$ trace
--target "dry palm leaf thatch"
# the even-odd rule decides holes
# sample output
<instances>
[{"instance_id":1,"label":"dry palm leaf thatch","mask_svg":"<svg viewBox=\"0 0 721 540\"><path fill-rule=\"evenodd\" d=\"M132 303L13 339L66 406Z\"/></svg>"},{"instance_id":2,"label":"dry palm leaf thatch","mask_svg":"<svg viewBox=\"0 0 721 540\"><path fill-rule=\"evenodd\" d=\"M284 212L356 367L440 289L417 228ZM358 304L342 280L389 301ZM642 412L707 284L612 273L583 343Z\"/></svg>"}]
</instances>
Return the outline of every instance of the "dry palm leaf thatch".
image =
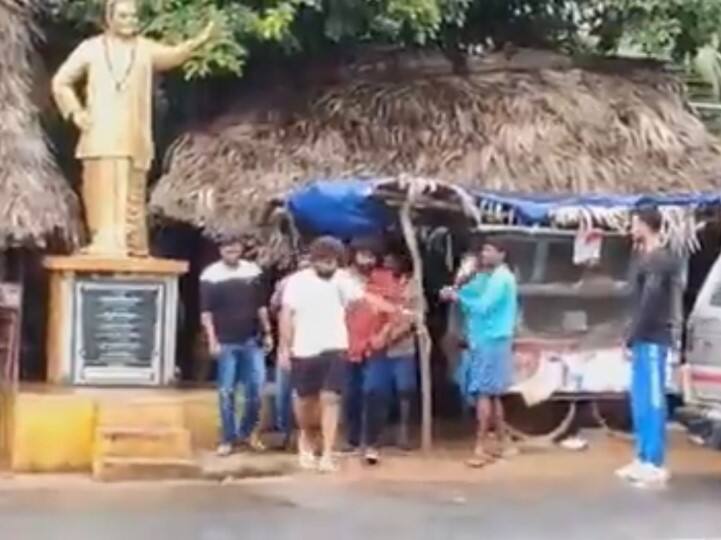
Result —
<instances>
[{"instance_id":1,"label":"dry palm leaf thatch","mask_svg":"<svg viewBox=\"0 0 721 540\"><path fill-rule=\"evenodd\" d=\"M61 235L70 246L77 241L79 224L76 198L61 174L49 150L44 132L39 121L39 110L33 100L34 53L33 40L36 36L33 15L34 2L30 0L0 0L0 48L2 52L0 59L0 249L13 245L26 245L43 246L48 235Z\"/></svg>"},{"instance_id":2,"label":"dry palm leaf thatch","mask_svg":"<svg viewBox=\"0 0 721 540\"><path fill-rule=\"evenodd\" d=\"M680 82L664 71L626 61L615 71L607 61L598 69L574 66L570 61L547 69L515 69L505 61L461 77L450 73L419 76L357 78L347 83L309 90L301 106L285 111L267 109L255 114L251 121L226 115L220 124L191 132L180 138L169 153L166 171L154 191L151 204L156 213L213 230L241 229L258 224L268 200L292 188L296 181L322 177L411 175L438 179L468 188L522 192L590 193L669 192L715 189L721 166L721 146L686 106Z\"/></svg>"}]
</instances>

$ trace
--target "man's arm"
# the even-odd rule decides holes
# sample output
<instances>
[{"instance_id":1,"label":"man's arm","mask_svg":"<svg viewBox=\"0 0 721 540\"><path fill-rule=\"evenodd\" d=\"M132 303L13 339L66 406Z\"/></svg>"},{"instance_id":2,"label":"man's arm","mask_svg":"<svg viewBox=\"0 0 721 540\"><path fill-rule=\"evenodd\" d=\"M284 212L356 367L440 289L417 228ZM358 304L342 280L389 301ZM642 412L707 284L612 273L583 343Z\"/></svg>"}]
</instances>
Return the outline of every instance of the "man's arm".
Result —
<instances>
[{"instance_id":1,"label":"man's arm","mask_svg":"<svg viewBox=\"0 0 721 540\"><path fill-rule=\"evenodd\" d=\"M633 342L642 331L652 321L659 306L661 294L666 294L662 286L662 280L657 274L653 273L646 276L640 296L640 299L631 322L628 335L629 342Z\"/></svg>"},{"instance_id":2,"label":"man's arm","mask_svg":"<svg viewBox=\"0 0 721 540\"><path fill-rule=\"evenodd\" d=\"M258 319L260 323L261 331L265 334L263 335L268 335L272 333L272 328L270 318L269 309L265 306L261 306L258 310Z\"/></svg>"},{"instance_id":3,"label":"man's arm","mask_svg":"<svg viewBox=\"0 0 721 540\"><path fill-rule=\"evenodd\" d=\"M280 312L278 320L278 339L277 360L280 367L284 369L291 369L291 354L293 343L295 336L295 306L297 306L299 301L300 287L296 279L289 278L282 289L280 304L281 302Z\"/></svg>"},{"instance_id":4,"label":"man's arm","mask_svg":"<svg viewBox=\"0 0 721 540\"><path fill-rule=\"evenodd\" d=\"M258 318L263 336L263 345L267 353L270 352L274 347L272 328L269 309L265 306L261 306L258 310Z\"/></svg>"},{"instance_id":5,"label":"man's arm","mask_svg":"<svg viewBox=\"0 0 721 540\"><path fill-rule=\"evenodd\" d=\"M213 322L212 314L206 311L201 313L201 324L208 340L209 351L212 356L217 356L219 352L220 348Z\"/></svg>"},{"instance_id":6,"label":"man's arm","mask_svg":"<svg viewBox=\"0 0 721 540\"><path fill-rule=\"evenodd\" d=\"M478 265L477 258L472 255L465 255L462 259L454 280L454 287L460 288L471 280L475 275L476 269Z\"/></svg>"},{"instance_id":7,"label":"man's arm","mask_svg":"<svg viewBox=\"0 0 721 540\"><path fill-rule=\"evenodd\" d=\"M284 282L282 279L276 286L271 296L269 303L270 310L274 313L279 313L282 304L283 290Z\"/></svg>"},{"instance_id":8,"label":"man's arm","mask_svg":"<svg viewBox=\"0 0 721 540\"><path fill-rule=\"evenodd\" d=\"M189 60L197 50L210 40L215 26L211 21L202 32L195 37L182 42L176 45L166 45L154 41L150 41L151 47L151 54L154 68L161 71L169 70L180 66Z\"/></svg>"},{"instance_id":9,"label":"man's arm","mask_svg":"<svg viewBox=\"0 0 721 540\"><path fill-rule=\"evenodd\" d=\"M383 297L376 294L366 292L359 300L364 300L375 310L382 313L393 314L397 313L402 310L402 308L391 303L384 299Z\"/></svg>"},{"instance_id":10,"label":"man's arm","mask_svg":"<svg viewBox=\"0 0 721 540\"><path fill-rule=\"evenodd\" d=\"M86 74L89 63L89 42L84 42L77 47L60 67L52 79L51 86L53 98L63 118L67 120L72 119L82 129L87 129L88 126L80 125L86 113L85 109L76 91L75 87Z\"/></svg>"},{"instance_id":11,"label":"man's arm","mask_svg":"<svg viewBox=\"0 0 721 540\"><path fill-rule=\"evenodd\" d=\"M414 317L410 314L403 314L402 316L390 317L374 338L374 348L378 349L384 346L392 345L405 338L411 334L415 325Z\"/></svg>"},{"instance_id":12,"label":"man's arm","mask_svg":"<svg viewBox=\"0 0 721 540\"><path fill-rule=\"evenodd\" d=\"M363 301L367 302L370 307L378 312L392 314L400 311L399 307L387 301L380 295L368 292L365 286L356 280L349 274L345 271L339 271L338 275L337 282L343 302L346 307L358 302Z\"/></svg>"},{"instance_id":13,"label":"man's arm","mask_svg":"<svg viewBox=\"0 0 721 540\"><path fill-rule=\"evenodd\" d=\"M290 363L291 351L294 335L294 316L293 309L285 303L281 308L279 319L279 340L277 358L279 365L284 369L290 369L291 365Z\"/></svg>"},{"instance_id":14,"label":"man's arm","mask_svg":"<svg viewBox=\"0 0 721 540\"><path fill-rule=\"evenodd\" d=\"M212 356L217 356L220 351L220 345L217 336L212 314L212 282L205 280L201 275L200 286L200 298L201 320L201 324L208 341L209 351Z\"/></svg>"},{"instance_id":15,"label":"man's arm","mask_svg":"<svg viewBox=\"0 0 721 540\"><path fill-rule=\"evenodd\" d=\"M391 317L386 325L383 329L385 338L390 345L409 335L413 332L415 325L415 315L417 311L423 307L423 301L419 296L413 283L409 281L404 292L404 302L403 307L408 313L400 317Z\"/></svg>"},{"instance_id":16,"label":"man's arm","mask_svg":"<svg viewBox=\"0 0 721 540\"><path fill-rule=\"evenodd\" d=\"M483 293L479 295L467 289L461 289L458 294L458 303L465 309L471 312L481 315L485 314L494 306L503 300L504 296L507 294L508 284L506 276L499 273L493 273L490 277L488 282L484 288Z\"/></svg>"}]
</instances>

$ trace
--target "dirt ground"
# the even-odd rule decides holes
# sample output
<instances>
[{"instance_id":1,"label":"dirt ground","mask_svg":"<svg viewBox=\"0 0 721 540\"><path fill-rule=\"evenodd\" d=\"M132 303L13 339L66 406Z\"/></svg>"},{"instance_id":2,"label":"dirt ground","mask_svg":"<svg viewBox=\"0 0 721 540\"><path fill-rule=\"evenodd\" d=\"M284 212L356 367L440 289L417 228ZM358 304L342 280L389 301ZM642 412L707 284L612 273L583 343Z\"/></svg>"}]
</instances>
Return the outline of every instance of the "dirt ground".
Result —
<instances>
[{"instance_id":1,"label":"dirt ground","mask_svg":"<svg viewBox=\"0 0 721 540\"><path fill-rule=\"evenodd\" d=\"M632 457L632 441L627 437L609 436L601 430L583 432L590 444L589 449L582 451L569 451L556 447L545 449L519 447L520 454L514 458L500 461L481 470L472 470L465 466L464 461L469 456L472 440L447 442L426 457L419 452L405 454L390 450L384 454L380 465L372 467L362 464L359 459L348 458L344 460L342 473L337 477L338 481L450 482L457 483L497 482L512 483L517 480L525 485L529 482L549 483L556 482L574 482L580 477L588 480L607 478L617 468L627 463ZM677 477L704 475L721 476L721 453L693 445L681 430L672 430L669 434L669 469Z\"/></svg>"},{"instance_id":2,"label":"dirt ground","mask_svg":"<svg viewBox=\"0 0 721 540\"><path fill-rule=\"evenodd\" d=\"M219 472L211 476L217 481L231 481L232 470L252 468L257 474L243 474L238 476L283 476L292 480L305 481L312 477L324 482L381 484L385 482L412 483L475 483L534 484L576 483L580 477L586 482L611 478L615 469L627 463L632 457L632 441L626 436L610 436L601 430L587 430L582 433L589 442L589 449L581 451L571 451L556 447L542 449L518 445L519 455L506 460L501 460L480 470L470 469L464 464L472 447L472 440L468 438L440 441L428 456L419 451L403 452L389 448L382 451L380 465L370 467L354 456L340 458L341 472L332 476L320 476L314 473L299 472L295 468L295 455L288 453L283 454L271 452L264 454L239 453L229 458L206 457L210 468L229 471L226 477ZM669 430L669 468L675 478L704 476L721 478L721 452L693 445L681 428ZM0 490L46 487L69 486L102 488L103 484L97 484L84 475L0 475ZM151 481L133 482L135 486L155 484ZM178 484L195 483L199 481L177 481ZM240 483L247 480L235 479Z\"/></svg>"}]
</instances>

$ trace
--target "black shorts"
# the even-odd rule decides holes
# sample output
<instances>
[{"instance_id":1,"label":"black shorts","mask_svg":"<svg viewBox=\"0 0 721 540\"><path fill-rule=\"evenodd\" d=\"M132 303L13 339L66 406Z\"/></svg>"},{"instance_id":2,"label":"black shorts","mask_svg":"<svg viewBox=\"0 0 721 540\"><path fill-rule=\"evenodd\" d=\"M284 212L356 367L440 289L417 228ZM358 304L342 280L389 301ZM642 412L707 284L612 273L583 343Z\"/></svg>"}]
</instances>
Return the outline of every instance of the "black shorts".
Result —
<instances>
[{"instance_id":1,"label":"black shorts","mask_svg":"<svg viewBox=\"0 0 721 540\"><path fill-rule=\"evenodd\" d=\"M322 392L331 392L341 395L345 387L347 364L346 353L341 351L323 352L317 356L302 358L292 358L291 384L294 391L301 397L313 397L318 395Z\"/></svg>"}]
</instances>

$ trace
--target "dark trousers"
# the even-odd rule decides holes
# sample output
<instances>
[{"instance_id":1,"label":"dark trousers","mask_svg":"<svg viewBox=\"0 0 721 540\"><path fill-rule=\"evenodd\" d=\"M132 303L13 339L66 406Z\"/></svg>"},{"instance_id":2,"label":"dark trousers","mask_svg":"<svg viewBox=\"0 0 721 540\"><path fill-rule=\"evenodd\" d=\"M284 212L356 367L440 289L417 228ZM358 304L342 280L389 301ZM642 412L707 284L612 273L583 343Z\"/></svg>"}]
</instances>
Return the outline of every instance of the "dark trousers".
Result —
<instances>
[{"instance_id":1,"label":"dark trousers","mask_svg":"<svg viewBox=\"0 0 721 540\"><path fill-rule=\"evenodd\" d=\"M344 411L346 430L346 435L348 444L353 447L360 447L362 442L364 408L363 401L365 374L365 363L351 363L348 370L347 381L344 399Z\"/></svg>"}]
</instances>

